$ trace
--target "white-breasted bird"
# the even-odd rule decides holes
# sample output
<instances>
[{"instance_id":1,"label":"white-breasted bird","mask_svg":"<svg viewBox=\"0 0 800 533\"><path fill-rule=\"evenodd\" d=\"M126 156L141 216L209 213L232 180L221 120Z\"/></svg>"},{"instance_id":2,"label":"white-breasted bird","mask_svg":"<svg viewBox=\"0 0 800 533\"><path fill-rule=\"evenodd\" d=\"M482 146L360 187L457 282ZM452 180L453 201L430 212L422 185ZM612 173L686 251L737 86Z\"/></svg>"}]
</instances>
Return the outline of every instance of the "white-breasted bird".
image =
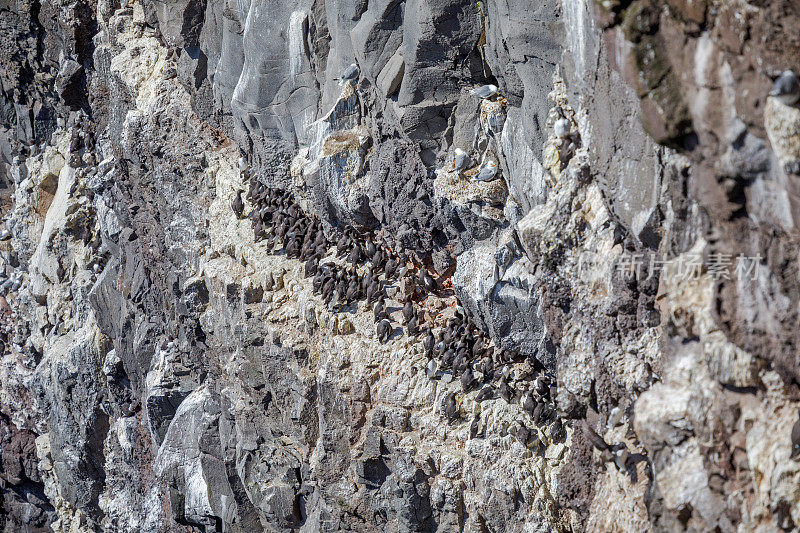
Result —
<instances>
[{"instance_id":1,"label":"white-breasted bird","mask_svg":"<svg viewBox=\"0 0 800 533\"><path fill-rule=\"evenodd\" d=\"M627 463L630 453L627 447L624 443L619 443L618 448L614 453L614 461L617 467L621 471L627 470Z\"/></svg>"},{"instance_id":2,"label":"white-breasted bird","mask_svg":"<svg viewBox=\"0 0 800 533\"><path fill-rule=\"evenodd\" d=\"M432 359L431 359L426 366L426 374L429 379L433 379L436 375L437 371L437 366L436 362Z\"/></svg>"},{"instance_id":3,"label":"white-breasted bird","mask_svg":"<svg viewBox=\"0 0 800 533\"><path fill-rule=\"evenodd\" d=\"M607 421L607 428L615 428L622 420L623 411L617 406L610 411Z\"/></svg>"},{"instance_id":4,"label":"white-breasted bird","mask_svg":"<svg viewBox=\"0 0 800 533\"><path fill-rule=\"evenodd\" d=\"M486 99L498 94L498 86L491 84L481 86L477 87L470 90L470 94L481 98Z\"/></svg>"},{"instance_id":5,"label":"white-breasted bird","mask_svg":"<svg viewBox=\"0 0 800 533\"><path fill-rule=\"evenodd\" d=\"M469 165L471 157L464 151L459 148L455 148L454 155L454 170L460 173L464 169Z\"/></svg>"},{"instance_id":6,"label":"white-breasted bird","mask_svg":"<svg viewBox=\"0 0 800 533\"><path fill-rule=\"evenodd\" d=\"M485 162L475 177L476 181L487 182L494 180L497 174L497 163L493 160L490 159Z\"/></svg>"},{"instance_id":7,"label":"white-breasted bird","mask_svg":"<svg viewBox=\"0 0 800 533\"><path fill-rule=\"evenodd\" d=\"M769 95L776 98L786 105L793 105L800 100L800 83L795 73L791 70L786 70L781 76L776 79L770 92Z\"/></svg>"},{"instance_id":8,"label":"white-breasted bird","mask_svg":"<svg viewBox=\"0 0 800 533\"><path fill-rule=\"evenodd\" d=\"M359 75L360 71L359 66L355 63L353 63L349 66L348 66L342 74L341 77L337 78L340 82L341 86L348 81L357 79Z\"/></svg>"},{"instance_id":9,"label":"white-breasted bird","mask_svg":"<svg viewBox=\"0 0 800 533\"><path fill-rule=\"evenodd\" d=\"M571 129L571 125L569 119L565 115L562 108L560 106L555 108L557 113L558 113L559 117L554 124L554 132L557 137L562 139L567 137L570 133Z\"/></svg>"}]
</instances>

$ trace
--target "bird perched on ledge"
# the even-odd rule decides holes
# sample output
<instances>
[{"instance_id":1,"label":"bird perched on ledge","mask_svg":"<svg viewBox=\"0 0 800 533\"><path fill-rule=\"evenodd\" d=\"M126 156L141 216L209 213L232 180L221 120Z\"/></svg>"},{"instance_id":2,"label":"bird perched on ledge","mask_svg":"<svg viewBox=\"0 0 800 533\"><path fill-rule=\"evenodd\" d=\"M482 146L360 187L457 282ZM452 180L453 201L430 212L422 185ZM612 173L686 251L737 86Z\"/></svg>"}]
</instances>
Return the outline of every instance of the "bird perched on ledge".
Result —
<instances>
[{"instance_id":1,"label":"bird perched on ledge","mask_svg":"<svg viewBox=\"0 0 800 533\"><path fill-rule=\"evenodd\" d=\"M231 203L231 207L234 213L239 220L243 217L244 205L243 201L241 196L243 192L242 190L238 190L234 198Z\"/></svg>"},{"instance_id":2,"label":"bird perched on ledge","mask_svg":"<svg viewBox=\"0 0 800 533\"><path fill-rule=\"evenodd\" d=\"M800 99L800 83L797 77L792 70L786 70L781 76L776 79L770 92L769 96L775 97L785 105L795 105Z\"/></svg>"},{"instance_id":3,"label":"bird perched on ledge","mask_svg":"<svg viewBox=\"0 0 800 533\"><path fill-rule=\"evenodd\" d=\"M464 151L457 147L454 152L454 170L459 173L469 165L470 159L469 155Z\"/></svg>"},{"instance_id":4,"label":"bird perched on ledge","mask_svg":"<svg viewBox=\"0 0 800 533\"><path fill-rule=\"evenodd\" d=\"M476 438L478 435L480 427L480 413L475 413L474 417L470 425L470 438Z\"/></svg>"},{"instance_id":5,"label":"bird perched on ledge","mask_svg":"<svg viewBox=\"0 0 800 533\"><path fill-rule=\"evenodd\" d=\"M420 285L428 292L435 292L437 288L436 282L430 274L429 274L424 268L420 269L418 277Z\"/></svg>"},{"instance_id":6,"label":"bird perched on ledge","mask_svg":"<svg viewBox=\"0 0 800 533\"><path fill-rule=\"evenodd\" d=\"M497 174L497 164L494 160L487 160L475 176L476 181L486 182L493 181Z\"/></svg>"},{"instance_id":7,"label":"bird perched on ledge","mask_svg":"<svg viewBox=\"0 0 800 533\"><path fill-rule=\"evenodd\" d=\"M478 97L483 99L487 99L498 94L498 86L491 84L481 86L477 87L470 90L470 94Z\"/></svg>"},{"instance_id":8,"label":"bird perched on ledge","mask_svg":"<svg viewBox=\"0 0 800 533\"><path fill-rule=\"evenodd\" d=\"M559 117L554 124L554 132L558 138L563 139L567 137L570 133L571 129L571 125L569 119L565 115L563 109L559 106L555 108L555 109Z\"/></svg>"},{"instance_id":9,"label":"bird perched on ledge","mask_svg":"<svg viewBox=\"0 0 800 533\"><path fill-rule=\"evenodd\" d=\"M494 395L494 388L490 385L485 385L476 396L474 401L478 403L491 399Z\"/></svg>"},{"instance_id":10,"label":"bird perched on ledge","mask_svg":"<svg viewBox=\"0 0 800 533\"><path fill-rule=\"evenodd\" d=\"M391 324L388 319L383 319L378 324L376 328L376 332L379 340L382 344L388 340L392 333L392 328Z\"/></svg>"},{"instance_id":11,"label":"bird perched on ledge","mask_svg":"<svg viewBox=\"0 0 800 533\"><path fill-rule=\"evenodd\" d=\"M342 74L340 78L334 78L340 81L340 85L344 85L348 81L357 79L360 73L360 69L356 63L352 63Z\"/></svg>"},{"instance_id":12,"label":"bird perched on ledge","mask_svg":"<svg viewBox=\"0 0 800 533\"><path fill-rule=\"evenodd\" d=\"M591 428L585 420L582 420L581 427L586 438L592 444L594 448L600 452L600 459L603 463L612 461L614 458L611 448L600 435Z\"/></svg>"},{"instance_id":13,"label":"bird perched on ledge","mask_svg":"<svg viewBox=\"0 0 800 533\"><path fill-rule=\"evenodd\" d=\"M435 341L433 334L429 328L427 334L423 342L423 346L427 355L432 357Z\"/></svg>"},{"instance_id":14,"label":"bird perched on ledge","mask_svg":"<svg viewBox=\"0 0 800 533\"><path fill-rule=\"evenodd\" d=\"M406 299L405 305L402 310L402 312L404 319L404 323L408 323L415 315L415 311L412 299L410 295Z\"/></svg>"},{"instance_id":15,"label":"bird perched on ledge","mask_svg":"<svg viewBox=\"0 0 800 533\"><path fill-rule=\"evenodd\" d=\"M476 381L473 374L472 370L468 367L462 375L460 379L463 391L467 392L475 385Z\"/></svg>"},{"instance_id":16,"label":"bird perched on ledge","mask_svg":"<svg viewBox=\"0 0 800 533\"><path fill-rule=\"evenodd\" d=\"M445 414L448 420L452 421L456 419L459 413L457 404L455 400L455 393L449 393L446 397L443 405Z\"/></svg>"}]
</instances>

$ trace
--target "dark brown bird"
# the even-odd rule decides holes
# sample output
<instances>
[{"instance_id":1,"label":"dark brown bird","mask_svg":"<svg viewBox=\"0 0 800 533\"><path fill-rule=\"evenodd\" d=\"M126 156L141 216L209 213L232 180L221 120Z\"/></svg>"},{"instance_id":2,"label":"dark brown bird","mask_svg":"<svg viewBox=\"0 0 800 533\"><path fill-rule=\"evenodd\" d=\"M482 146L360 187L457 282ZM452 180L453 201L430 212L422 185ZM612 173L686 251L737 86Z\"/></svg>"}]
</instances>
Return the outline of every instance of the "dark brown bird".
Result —
<instances>
[{"instance_id":1,"label":"dark brown bird","mask_svg":"<svg viewBox=\"0 0 800 533\"><path fill-rule=\"evenodd\" d=\"M235 197L231 203L231 207L235 215L238 219L242 219L244 210L244 204L241 196L243 192L242 190L237 190Z\"/></svg>"},{"instance_id":2,"label":"dark brown bird","mask_svg":"<svg viewBox=\"0 0 800 533\"><path fill-rule=\"evenodd\" d=\"M373 257L376 251L377 250L375 245L372 240L368 238L366 242L366 252L368 257Z\"/></svg>"},{"instance_id":3,"label":"dark brown bird","mask_svg":"<svg viewBox=\"0 0 800 533\"><path fill-rule=\"evenodd\" d=\"M475 342L472 347L472 352L473 356L478 357L482 356L485 351L485 347L482 339L479 337Z\"/></svg>"},{"instance_id":4,"label":"dark brown bird","mask_svg":"<svg viewBox=\"0 0 800 533\"><path fill-rule=\"evenodd\" d=\"M391 335L393 329L388 319L383 319L378 324L376 328L377 335L380 342L384 343L388 340Z\"/></svg>"},{"instance_id":5,"label":"dark brown bird","mask_svg":"<svg viewBox=\"0 0 800 533\"><path fill-rule=\"evenodd\" d=\"M314 294L320 293L323 285L325 281L322 270L318 269L312 281L312 290Z\"/></svg>"},{"instance_id":6,"label":"dark brown bird","mask_svg":"<svg viewBox=\"0 0 800 533\"><path fill-rule=\"evenodd\" d=\"M388 314L385 308L385 304L383 300L378 300L374 307L374 317L376 322L381 320L388 319Z\"/></svg>"},{"instance_id":7,"label":"dark brown bird","mask_svg":"<svg viewBox=\"0 0 800 533\"><path fill-rule=\"evenodd\" d=\"M360 277L360 289L365 296L366 296L368 288L372 281L370 272L367 272L365 275Z\"/></svg>"},{"instance_id":8,"label":"dark brown bird","mask_svg":"<svg viewBox=\"0 0 800 533\"><path fill-rule=\"evenodd\" d=\"M465 370L467 366L467 362L465 358L463 352L457 352L452 364L453 369L456 374L457 375L461 373Z\"/></svg>"},{"instance_id":9,"label":"dark brown bird","mask_svg":"<svg viewBox=\"0 0 800 533\"><path fill-rule=\"evenodd\" d=\"M291 239L285 248L285 251L287 258L293 258L299 255L299 247L295 239Z\"/></svg>"},{"instance_id":10,"label":"dark brown bird","mask_svg":"<svg viewBox=\"0 0 800 533\"><path fill-rule=\"evenodd\" d=\"M435 343L435 339L430 329L427 329L427 333L425 338L423 341L423 347L425 351L428 356L432 355Z\"/></svg>"},{"instance_id":11,"label":"dark brown bird","mask_svg":"<svg viewBox=\"0 0 800 533\"><path fill-rule=\"evenodd\" d=\"M346 252L349 245L349 240L346 235L343 234L338 240L336 245L337 249L337 256L339 257L343 256Z\"/></svg>"},{"instance_id":12,"label":"dark brown bird","mask_svg":"<svg viewBox=\"0 0 800 533\"><path fill-rule=\"evenodd\" d=\"M500 385L500 395L506 403L511 403L514 395L514 390L503 380Z\"/></svg>"},{"instance_id":13,"label":"dark brown bird","mask_svg":"<svg viewBox=\"0 0 800 533\"><path fill-rule=\"evenodd\" d=\"M451 349L448 349L444 354L441 359L441 364L445 366L451 366L454 360L455 356L455 351Z\"/></svg>"},{"instance_id":14,"label":"dark brown bird","mask_svg":"<svg viewBox=\"0 0 800 533\"><path fill-rule=\"evenodd\" d=\"M483 367L482 371L484 376L484 382L488 382L492 380L494 375L494 362L491 357L487 357L483 363Z\"/></svg>"},{"instance_id":15,"label":"dark brown bird","mask_svg":"<svg viewBox=\"0 0 800 533\"><path fill-rule=\"evenodd\" d=\"M327 300L331 297L335 288L335 279L331 278L323 285L322 292L323 297Z\"/></svg>"},{"instance_id":16,"label":"dark brown bird","mask_svg":"<svg viewBox=\"0 0 800 533\"><path fill-rule=\"evenodd\" d=\"M418 275L420 285L428 292L435 292L437 287L436 283L432 276L423 268L419 272L419 277Z\"/></svg>"},{"instance_id":17,"label":"dark brown bird","mask_svg":"<svg viewBox=\"0 0 800 533\"><path fill-rule=\"evenodd\" d=\"M546 397L549 393L549 380L546 375L540 374L534 381L534 386L536 390L542 397Z\"/></svg>"},{"instance_id":18,"label":"dark brown bird","mask_svg":"<svg viewBox=\"0 0 800 533\"><path fill-rule=\"evenodd\" d=\"M520 423L520 427L518 429L516 433L516 437L519 442L524 446L526 446L530 438L531 433L528 429L524 424Z\"/></svg>"},{"instance_id":19,"label":"dark brown bird","mask_svg":"<svg viewBox=\"0 0 800 533\"><path fill-rule=\"evenodd\" d=\"M479 430L480 422L480 416L477 412L474 416L472 421L470 425L470 438L476 438L478 434Z\"/></svg>"},{"instance_id":20,"label":"dark brown bird","mask_svg":"<svg viewBox=\"0 0 800 533\"><path fill-rule=\"evenodd\" d=\"M362 254L360 246L355 245L348 256L348 260L351 264L355 265L360 263L362 258Z\"/></svg>"},{"instance_id":21,"label":"dark brown bird","mask_svg":"<svg viewBox=\"0 0 800 533\"><path fill-rule=\"evenodd\" d=\"M259 222L255 227L254 230L254 235L255 239L257 242L262 240L266 237L266 233L263 227Z\"/></svg>"},{"instance_id":22,"label":"dark brown bird","mask_svg":"<svg viewBox=\"0 0 800 533\"><path fill-rule=\"evenodd\" d=\"M535 407L531 416L533 420L537 425L541 423L545 418L546 416L546 407L544 403L538 403Z\"/></svg>"},{"instance_id":23,"label":"dark brown bird","mask_svg":"<svg viewBox=\"0 0 800 533\"><path fill-rule=\"evenodd\" d=\"M490 385L485 385L481 390L476 396L475 399L476 402L480 403L486 400L491 399L494 395L494 388Z\"/></svg>"},{"instance_id":24,"label":"dark brown bird","mask_svg":"<svg viewBox=\"0 0 800 533\"><path fill-rule=\"evenodd\" d=\"M453 340L454 331L452 327L452 326L447 327L447 328L440 332L440 336L441 340L446 344L449 344L451 340Z\"/></svg>"},{"instance_id":25,"label":"dark brown bird","mask_svg":"<svg viewBox=\"0 0 800 533\"><path fill-rule=\"evenodd\" d=\"M315 255L306 261L304 268L304 277L310 277L316 274L318 269L318 259Z\"/></svg>"},{"instance_id":26,"label":"dark brown bird","mask_svg":"<svg viewBox=\"0 0 800 533\"><path fill-rule=\"evenodd\" d=\"M345 299L348 301L352 301L356 299L359 294L359 286L358 281L355 279L350 282L347 288L345 295Z\"/></svg>"},{"instance_id":27,"label":"dark brown bird","mask_svg":"<svg viewBox=\"0 0 800 533\"><path fill-rule=\"evenodd\" d=\"M404 319L404 323L408 323L415 314L414 309L413 303L410 296L409 296L402 310L402 312Z\"/></svg>"},{"instance_id":28,"label":"dark brown bird","mask_svg":"<svg viewBox=\"0 0 800 533\"><path fill-rule=\"evenodd\" d=\"M556 418L553 424L550 428L550 439L555 442L560 442L566 437L566 433L561 419Z\"/></svg>"},{"instance_id":29,"label":"dark brown bird","mask_svg":"<svg viewBox=\"0 0 800 533\"><path fill-rule=\"evenodd\" d=\"M593 430L588 424L586 420L582 420L582 429L587 439L597 450L601 451L605 451L609 450L609 446L602 437Z\"/></svg>"},{"instance_id":30,"label":"dark brown bird","mask_svg":"<svg viewBox=\"0 0 800 533\"><path fill-rule=\"evenodd\" d=\"M446 416L450 421L455 420L458 416L458 408L455 399L455 393L449 393L445 399L444 404L444 411Z\"/></svg>"},{"instance_id":31,"label":"dark brown bird","mask_svg":"<svg viewBox=\"0 0 800 533\"><path fill-rule=\"evenodd\" d=\"M394 276L398 266L397 262L394 258L390 258L386 263L384 270L385 279L389 279Z\"/></svg>"},{"instance_id":32,"label":"dark brown bird","mask_svg":"<svg viewBox=\"0 0 800 533\"><path fill-rule=\"evenodd\" d=\"M373 281L367 286L365 293L368 305L371 305L377 298L379 294L379 285Z\"/></svg>"},{"instance_id":33,"label":"dark brown bird","mask_svg":"<svg viewBox=\"0 0 800 533\"><path fill-rule=\"evenodd\" d=\"M416 316L414 316L407 322L407 328L408 336L413 337L419 334L419 330Z\"/></svg>"},{"instance_id":34,"label":"dark brown bird","mask_svg":"<svg viewBox=\"0 0 800 533\"><path fill-rule=\"evenodd\" d=\"M471 369L467 368L465 372L461 375L460 382L461 380L462 390L465 392L469 391L474 385L475 381L473 373Z\"/></svg>"},{"instance_id":35,"label":"dark brown bird","mask_svg":"<svg viewBox=\"0 0 800 533\"><path fill-rule=\"evenodd\" d=\"M524 398L522 406L525 411L530 415L532 415L537 404L532 394L526 394L525 398Z\"/></svg>"},{"instance_id":36,"label":"dark brown bird","mask_svg":"<svg viewBox=\"0 0 800 533\"><path fill-rule=\"evenodd\" d=\"M377 249L375 253L371 259L373 265L375 269L379 271L383 269L384 265L384 256L382 250Z\"/></svg>"}]
</instances>

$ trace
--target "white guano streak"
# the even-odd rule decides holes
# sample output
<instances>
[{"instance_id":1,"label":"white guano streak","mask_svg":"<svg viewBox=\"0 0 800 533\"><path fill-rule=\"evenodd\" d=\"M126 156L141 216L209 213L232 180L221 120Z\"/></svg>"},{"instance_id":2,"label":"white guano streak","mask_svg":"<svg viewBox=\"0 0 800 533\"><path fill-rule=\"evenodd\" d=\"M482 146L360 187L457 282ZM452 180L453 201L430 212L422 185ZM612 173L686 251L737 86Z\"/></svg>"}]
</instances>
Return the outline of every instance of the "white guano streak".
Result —
<instances>
[{"instance_id":1,"label":"white guano streak","mask_svg":"<svg viewBox=\"0 0 800 533\"><path fill-rule=\"evenodd\" d=\"M577 79L583 79L586 68L585 48L586 42L587 9L585 0L562 0L562 5L568 45L568 50L570 51L575 68Z\"/></svg>"},{"instance_id":2,"label":"white guano streak","mask_svg":"<svg viewBox=\"0 0 800 533\"><path fill-rule=\"evenodd\" d=\"M303 29L307 14L303 11L293 11L290 17L288 30L289 42L289 50L290 72L293 79L301 72L303 58L305 54L304 33Z\"/></svg>"}]
</instances>

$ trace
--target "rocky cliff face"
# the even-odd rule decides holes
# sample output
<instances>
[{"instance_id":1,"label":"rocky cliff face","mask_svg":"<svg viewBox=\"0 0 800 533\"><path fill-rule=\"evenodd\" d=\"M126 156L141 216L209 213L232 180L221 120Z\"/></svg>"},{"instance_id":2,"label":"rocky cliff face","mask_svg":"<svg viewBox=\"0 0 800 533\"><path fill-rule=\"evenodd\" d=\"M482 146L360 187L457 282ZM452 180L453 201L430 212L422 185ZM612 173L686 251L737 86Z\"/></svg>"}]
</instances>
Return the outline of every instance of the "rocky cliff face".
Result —
<instances>
[{"instance_id":1,"label":"rocky cliff face","mask_svg":"<svg viewBox=\"0 0 800 533\"><path fill-rule=\"evenodd\" d=\"M795 530L800 522L800 464L794 459L792 432L800 404L799 310L800 109L768 94L783 70L800 68L800 7L792 0L726 2L719 0L436 0L320 1L139 0L134 2L21 0L0 3L0 57L2 221L0 228L0 488L3 531L659 531Z\"/></svg>"}]
</instances>

